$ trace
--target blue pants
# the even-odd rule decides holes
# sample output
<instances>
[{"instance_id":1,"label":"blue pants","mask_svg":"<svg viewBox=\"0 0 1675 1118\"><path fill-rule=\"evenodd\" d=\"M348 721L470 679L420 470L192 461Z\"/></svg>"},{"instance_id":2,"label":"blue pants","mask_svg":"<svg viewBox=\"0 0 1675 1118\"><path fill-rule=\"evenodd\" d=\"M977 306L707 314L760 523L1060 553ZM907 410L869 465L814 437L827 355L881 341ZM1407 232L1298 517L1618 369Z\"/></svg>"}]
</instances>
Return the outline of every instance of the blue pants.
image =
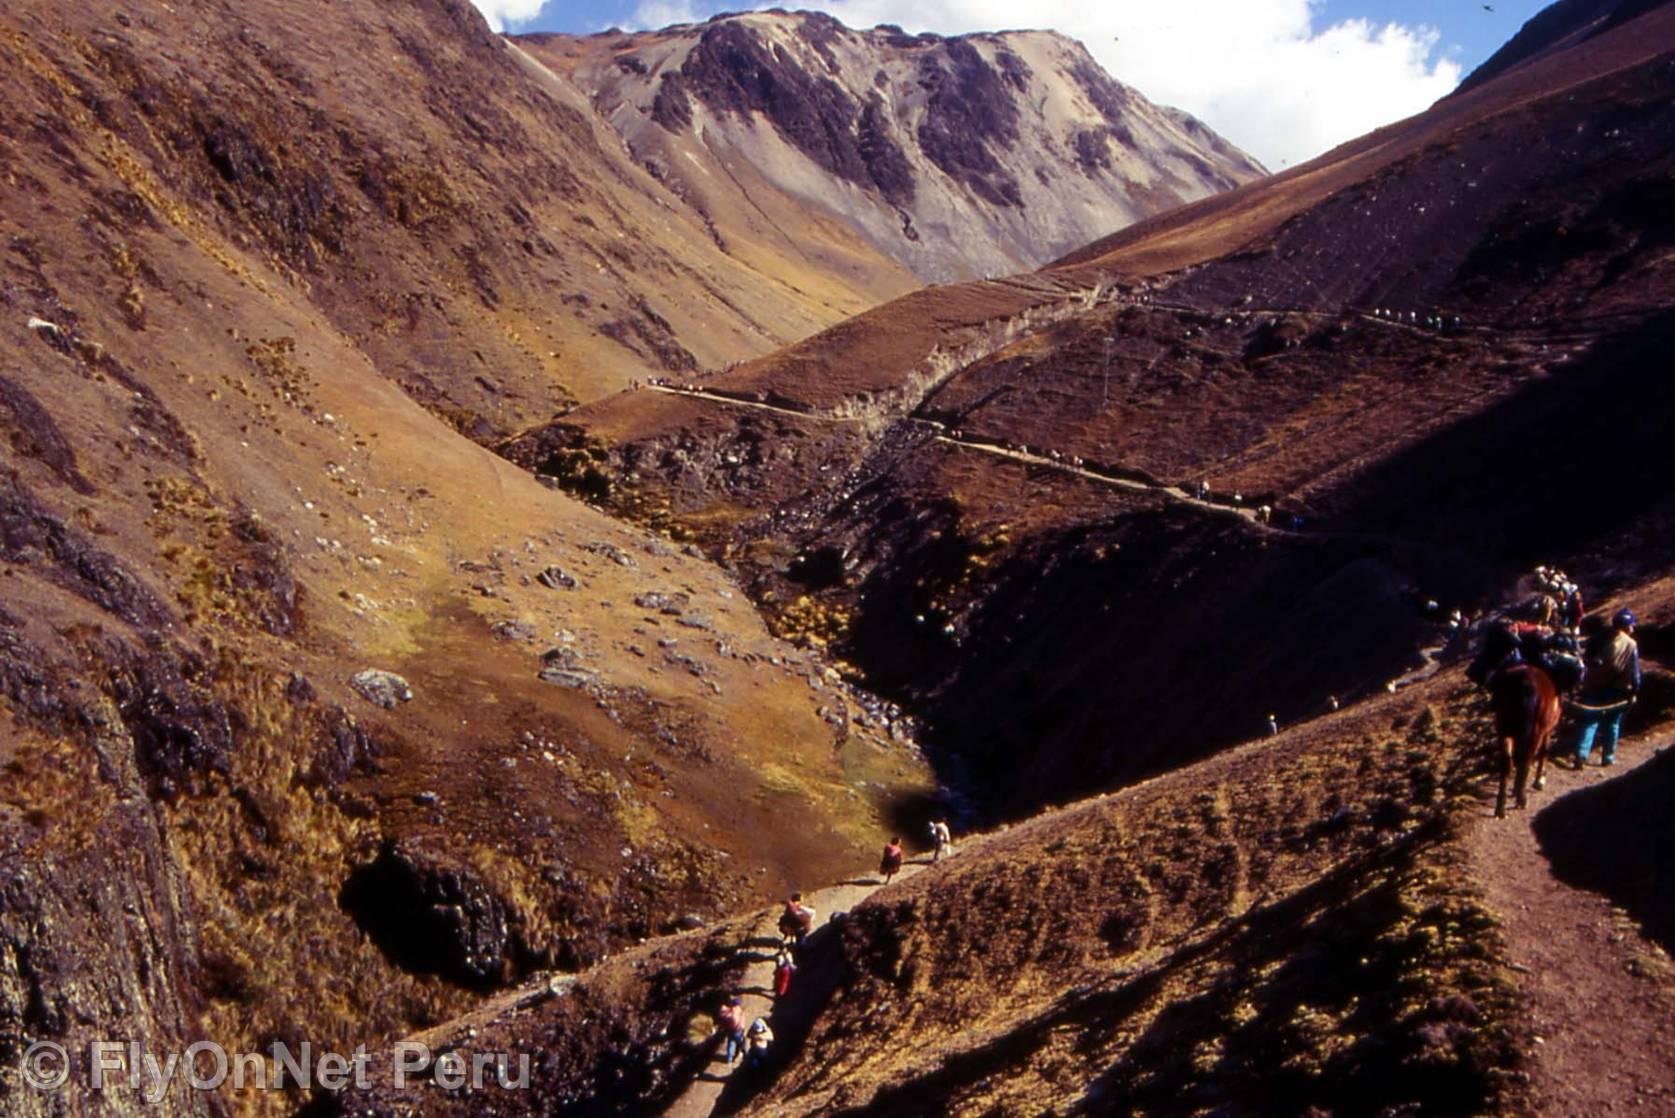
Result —
<instances>
[{"instance_id":1,"label":"blue pants","mask_svg":"<svg viewBox=\"0 0 1675 1118\"><path fill-rule=\"evenodd\" d=\"M724 1059L726 1063L732 1064L738 1056L745 1051L745 1035L742 1030L735 1032L729 1032L726 1039Z\"/></svg>"},{"instance_id":2,"label":"blue pants","mask_svg":"<svg viewBox=\"0 0 1675 1118\"><path fill-rule=\"evenodd\" d=\"M1607 764L1614 760L1622 721L1626 712L1626 706L1607 712L1578 711L1576 737L1573 751L1579 764L1585 764L1590 756L1597 733L1600 739L1602 759ZM1608 706L1622 702L1630 697L1627 692L1612 690L1590 697L1589 705Z\"/></svg>"}]
</instances>

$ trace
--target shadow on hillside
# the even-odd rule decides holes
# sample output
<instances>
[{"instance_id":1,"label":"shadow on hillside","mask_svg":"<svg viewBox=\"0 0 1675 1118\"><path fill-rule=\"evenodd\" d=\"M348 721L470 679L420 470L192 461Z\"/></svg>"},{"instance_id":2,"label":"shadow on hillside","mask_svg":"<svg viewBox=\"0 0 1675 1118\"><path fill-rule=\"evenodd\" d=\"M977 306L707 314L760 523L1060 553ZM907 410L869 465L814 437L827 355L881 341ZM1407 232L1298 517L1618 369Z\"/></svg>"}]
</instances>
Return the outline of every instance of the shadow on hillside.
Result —
<instances>
[{"instance_id":1,"label":"shadow on hillside","mask_svg":"<svg viewBox=\"0 0 1675 1118\"><path fill-rule=\"evenodd\" d=\"M1668 354L1675 343L1675 311L1665 311L1617 334L1481 414L1463 420L1373 467L1355 483L1343 520L1367 529L1448 543L1482 556L1523 566L1553 555L1575 554L1667 504L1670 492L1665 471L1648 465L1662 461L1675 413L1675 380L1667 376ZM1646 539L1640 552L1661 557L1667 550Z\"/></svg>"},{"instance_id":2,"label":"shadow on hillside","mask_svg":"<svg viewBox=\"0 0 1675 1118\"><path fill-rule=\"evenodd\" d=\"M1410 665L1413 650L1436 636L1419 612L1425 596L1469 602L1501 576L1450 550L1377 540L1308 535L1272 538L1237 520L1169 508L1119 514L1107 522L1047 533L991 571L957 649L940 647L942 625L913 623L935 615L920 584L936 566L935 556L907 555L873 575L852 633L854 662L865 667L870 685L924 714L933 761L954 753L964 762L958 774L987 814L1023 818L1042 806L1156 774L1265 733L1268 712L1286 727L1324 713L1328 694L1348 699L1376 692ZM958 534L951 524L934 546Z\"/></svg>"},{"instance_id":3,"label":"shadow on hillside","mask_svg":"<svg viewBox=\"0 0 1675 1118\"><path fill-rule=\"evenodd\" d=\"M1658 756L1622 777L1572 792L1536 815L1533 826L1542 850L1557 877L1567 884L1602 894L1631 914L1648 936L1670 951L1675 951L1675 861L1668 856L1675 847L1675 775L1675 749L1665 748Z\"/></svg>"},{"instance_id":4,"label":"shadow on hillside","mask_svg":"<svg viewBox=\"0 0 1675 1118\"><path fill-rule=\"evenodd\" d=\"M906 840L910 849L923 845L929 821L950 814L947 802L942 796L916 792L907 792L894 795L880 807L885 830Z\"/></svg>"}]
</instances>

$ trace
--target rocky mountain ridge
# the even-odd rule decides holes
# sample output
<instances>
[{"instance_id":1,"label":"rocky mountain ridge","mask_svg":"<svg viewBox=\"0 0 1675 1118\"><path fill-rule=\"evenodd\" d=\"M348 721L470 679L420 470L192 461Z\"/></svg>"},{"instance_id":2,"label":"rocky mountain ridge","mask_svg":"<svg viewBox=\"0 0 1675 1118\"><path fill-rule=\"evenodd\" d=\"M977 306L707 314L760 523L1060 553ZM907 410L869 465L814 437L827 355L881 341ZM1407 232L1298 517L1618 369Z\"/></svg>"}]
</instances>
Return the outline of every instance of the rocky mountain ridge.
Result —
<instances>
[{"instance_id":1,"label":"rocky mountain ridge","mask_svg":"<svg viewBox=\"0 0 1675 1118\"><path fill-rule=\"evenodd\" d=\"M821 13L762 12L720 16L704 23L633 35L529 36L519 41L585 90L637 158L721 230L740 225L776 229L789 247L804 245L804 223L835 220L857 230L871 246L930 283L1027 270L1116 227L1262 175L1262 167L1184 113L1154 105L1104 72L1080 44L1052 32L1011 32L960 36L908 35L893 26L856 31Z\"/></svg>"}]
</instances>

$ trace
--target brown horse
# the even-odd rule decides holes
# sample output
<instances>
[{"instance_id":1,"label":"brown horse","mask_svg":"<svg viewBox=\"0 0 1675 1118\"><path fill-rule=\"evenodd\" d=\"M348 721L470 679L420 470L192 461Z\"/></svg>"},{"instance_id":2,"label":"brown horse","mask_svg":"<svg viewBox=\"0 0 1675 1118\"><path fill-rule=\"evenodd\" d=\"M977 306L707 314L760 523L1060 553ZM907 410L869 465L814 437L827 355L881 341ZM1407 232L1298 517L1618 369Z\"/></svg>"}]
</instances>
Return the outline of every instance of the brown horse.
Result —
<instances>
[{"instance_id":1,"label":"brown horse","mask_svg":"<svg viewBox=\"0 0 1675 1118\"><path fill-rule=\"evenodd\" d=\"M1518 638L1508 627L1496 626L1486 635L1481 652L1467 674L1488 688L1494 719L1499 756L1500 778L1495 817L1505 818L1508 783L1515 771L1515 801L1520 809L1527 807L1526 784L1532 760L1535 765L1534 789L1539 790L1544 786L1544 772L1549 743L1560 717L1560 696L1551 676L1544 668L1513 657L1519 646Z\"/></svg>"}]
</instances>

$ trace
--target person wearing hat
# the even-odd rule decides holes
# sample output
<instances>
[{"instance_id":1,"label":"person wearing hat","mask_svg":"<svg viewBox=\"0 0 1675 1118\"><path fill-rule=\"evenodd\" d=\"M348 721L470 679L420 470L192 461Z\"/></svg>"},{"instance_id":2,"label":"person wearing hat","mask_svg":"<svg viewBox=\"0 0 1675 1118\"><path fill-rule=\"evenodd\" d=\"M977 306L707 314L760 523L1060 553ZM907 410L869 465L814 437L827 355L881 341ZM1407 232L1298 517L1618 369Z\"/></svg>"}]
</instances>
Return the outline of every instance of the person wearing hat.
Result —
<instances>
[{"instance_id":1,"label":"person wearing hat","mask_svg":"<svg viewBox=\"0 0 1675 1118\"><path fill-rule=\"evenodd\" d=\"M1578 713L1576 736L1572 754L1578 769L1586 764L1597 736L1601 746L1602 766L1613 766L1622 721L1628 707L1637 697L1642 681L1642 670L1637 643L1634 638L1638 620L1630 609L1623 608L1612 617L1612 628L1595 639L1586 659L1586 676Z\"/></svg>"},{"instance_id":2,"label":"person wearing hat","mask_svg":"<svg viewBox=\"0 0 1675 1118\"><path fill-rule=\"evenodd\" d=\"M746 1070L756 1070L765 1062L770 1048L774 1040L774 1034L766 1019L758 1016L751 1025L746 1038L747 1053L745 1061Z\"/></svg>"},{"instance_id":3,"label":"person wearing hat","mask_svg":"<svg viewBox=\"0 0 1675 1118\"><path fill-rule=\"evenodd\" d=\"M733 996L726 1000L716 1016L719 1028L725 1037L724 1061L729 1065L733 1064L746 1049L745 1022L746 1012L739 997Z\"/></svg>"}]
</instances>

